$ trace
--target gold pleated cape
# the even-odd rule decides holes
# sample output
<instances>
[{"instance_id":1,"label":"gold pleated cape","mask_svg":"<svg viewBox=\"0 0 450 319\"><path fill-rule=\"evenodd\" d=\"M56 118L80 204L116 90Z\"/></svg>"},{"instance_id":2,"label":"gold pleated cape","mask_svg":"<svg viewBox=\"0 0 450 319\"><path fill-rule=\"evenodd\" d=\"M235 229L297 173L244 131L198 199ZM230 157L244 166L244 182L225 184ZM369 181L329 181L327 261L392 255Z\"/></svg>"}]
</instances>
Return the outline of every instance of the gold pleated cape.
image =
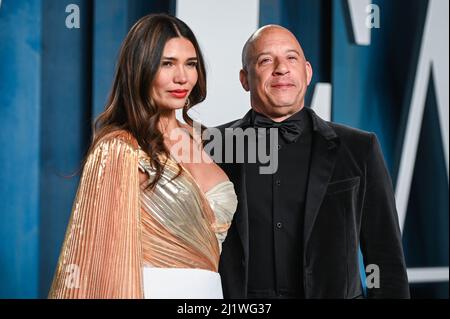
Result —
<instances>
[{"instance_id":1,"label":"gold pleated cape","mask_svg":"<svg viewBox=\"0 0 450 319\"><path fill-rule=\"evenodd\" d=\"M220 246L231 223L235 207L233 200L227 200L212 209L214 202L208 202L206 195L202 193L192 177L187 171L183 170L181 175L172 180L179 170L175 161L169 158L166 163L162 177L153 191L145 188L154 173L147 155L140 149L132 135L123 131L117 131L106 136L100 141L88 157L82 174L50 292L48 298L143 298L142 267L193 268L217 271L220 253ZM150 178L146 183L139 185L139 170L148 174ZM217 188L233 186L222 184Z\"/></svg>"}]
</instances>

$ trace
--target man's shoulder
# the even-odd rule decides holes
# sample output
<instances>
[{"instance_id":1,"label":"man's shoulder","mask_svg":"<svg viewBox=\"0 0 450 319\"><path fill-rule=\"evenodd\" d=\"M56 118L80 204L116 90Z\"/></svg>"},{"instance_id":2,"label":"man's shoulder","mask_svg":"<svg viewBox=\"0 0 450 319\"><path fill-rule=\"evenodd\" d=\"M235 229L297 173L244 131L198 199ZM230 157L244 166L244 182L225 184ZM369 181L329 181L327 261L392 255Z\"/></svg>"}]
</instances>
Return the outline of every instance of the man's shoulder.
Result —
<instances>
[{"instance_id":1,"label":"man's shoulder","mask_svg":"<svg viewBox=\"0 0 450 319\"><path fill-rule=\"evenodd\" d=\"M341 143L361 146L371 144L376 137L375 133L352 127L347 125L329 121L321 120L324 122L334 131L341 141ZM214 127L223 133L227 128L236 128L236 124L243 119L241 118Z\"/></svg>"},{"instance_id":2,"label":"man's shoulder","mask_svg":"<svg viewBox=\"0 0 450 319\"><path fill-rule=\"evenodd\" d=\"M344 140L359 140L366 141L372 139L374 135L374 133L353 127L338 123L332 122L327 122L327 123L335 132L339 137L340 138Z\"/></svg>"},{"instance_id":3,"label":"man's shoulder","mask_svg":"<svg viewBox=\"0 0 450 319\"><path fill-rule=\"evenodd\" d=\"M341 146L348 151L353 154L359 154L358 158L359 157L363 157L365 158L370 151L377 142L377 138L375 133L363 130L349 126L337 123L332 122L328 122L328 125L334 130L336 134L339 138Z\"/></svg>"}]
</instances>

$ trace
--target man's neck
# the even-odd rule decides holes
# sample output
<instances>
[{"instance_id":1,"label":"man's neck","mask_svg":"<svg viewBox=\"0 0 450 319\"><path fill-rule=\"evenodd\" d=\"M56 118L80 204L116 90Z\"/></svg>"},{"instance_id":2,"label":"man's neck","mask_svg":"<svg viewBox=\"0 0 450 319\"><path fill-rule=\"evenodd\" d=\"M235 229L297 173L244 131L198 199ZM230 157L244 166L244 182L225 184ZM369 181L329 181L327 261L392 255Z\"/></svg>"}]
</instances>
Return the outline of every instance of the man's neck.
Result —
<instances>
[{"instance_id":1,"label":"man's neck","mask_svg":"<svg viewBox=\"0 0 450 319\"><path fill-rule=\"evenodd\" d=\"M257 107L252 107L253 110L271 119L272 121L277 122L281 122L285 120L303 109L305 107L303 106L299 107L301 108L297 108L289 110L290 111L284 114L269 114L266 112Z\"/></svg>"}]
</instances>

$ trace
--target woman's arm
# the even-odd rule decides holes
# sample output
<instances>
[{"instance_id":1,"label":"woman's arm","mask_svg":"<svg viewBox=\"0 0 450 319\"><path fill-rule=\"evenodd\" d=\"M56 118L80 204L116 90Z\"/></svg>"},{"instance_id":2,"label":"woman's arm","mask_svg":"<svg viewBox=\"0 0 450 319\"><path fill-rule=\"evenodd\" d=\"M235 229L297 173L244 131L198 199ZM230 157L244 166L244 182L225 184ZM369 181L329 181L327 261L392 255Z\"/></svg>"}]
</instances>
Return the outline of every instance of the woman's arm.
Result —
<instances>
[{"instance_id":1,"label":"woman's arm","mask_svg":"<svg viewBox=\"0 0 450 319\"><path fill-rule=\"evenodd\" d=\"M94 150L89 156L85 165L73 207L50 293L48 298L142 298L141 259L139 205L139 187L137 157L137 151L126 141L120 138L108 138L98 143Z\"/></svg>"}]
</instances>

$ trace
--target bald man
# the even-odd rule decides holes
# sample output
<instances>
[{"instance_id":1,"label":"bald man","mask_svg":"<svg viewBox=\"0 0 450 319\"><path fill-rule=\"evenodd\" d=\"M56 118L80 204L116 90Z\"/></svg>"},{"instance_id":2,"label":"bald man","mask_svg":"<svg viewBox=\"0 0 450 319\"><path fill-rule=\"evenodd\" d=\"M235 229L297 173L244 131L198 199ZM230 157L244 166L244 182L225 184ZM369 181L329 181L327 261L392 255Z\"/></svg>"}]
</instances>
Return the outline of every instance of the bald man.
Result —
<instances>
[{"instance_id":1,"label":"bald man","mask_svg":"<svg viewBox=\"0 0 450 319\"><path fill-rule=\"evenodd\" d=\"M255 147L261 146L278 154L278 165L274 174L262 174L260 168L265 164L261 161L251 162L248 157L249 141L245 150L233 149L234 153L245 152L247 161L220 164L235 185L239 202L236 214L223 246L219 270L221 274L225 298L363 298L358 252L360 247L368 270L367 296L371 298L409 298L409 290L392 185L377 138L374 134L325 121L304 105L304 98L313 73L312 68L295 36L287 29L272 24L259 29L250 37L243 48L240 80L243 88L250 93L251 110L241 119L221 126L222 131L242 132L247 130L275 128L276 135L268 134L255 142ZM268 149L271 140L278 140L275 150Z\"/></svg>"}]
</instances>

